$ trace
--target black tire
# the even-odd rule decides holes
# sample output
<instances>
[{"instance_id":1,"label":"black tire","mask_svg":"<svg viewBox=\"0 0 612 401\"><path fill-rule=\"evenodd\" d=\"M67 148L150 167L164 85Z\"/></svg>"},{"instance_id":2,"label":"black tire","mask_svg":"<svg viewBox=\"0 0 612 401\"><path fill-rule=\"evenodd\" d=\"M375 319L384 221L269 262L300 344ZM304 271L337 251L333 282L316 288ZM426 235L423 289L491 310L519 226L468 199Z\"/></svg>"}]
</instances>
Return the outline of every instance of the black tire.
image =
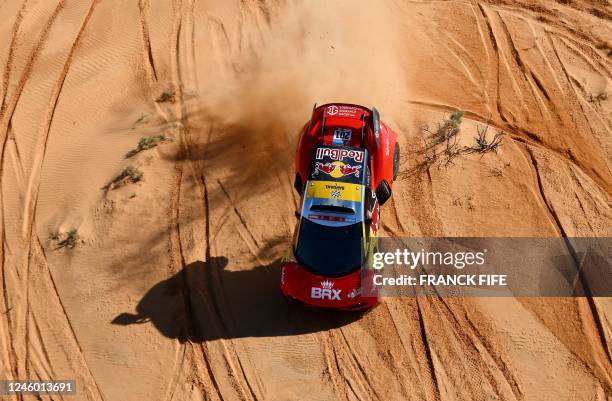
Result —
<instances>
[{"instance_id":1,"label":"black tire","mask_svg":"<svg viewBox=\"0 0 612 401\"><path fill-rule=\"evenodd\" d=\"M394 149L393 170L393 178L394 182L396 180L399 173L400 165L400 147L399 143L396 143Z\"/></svg>"},{"instance_id":2,"label":"black tire","mask_svg":"<svg viewBox=\"0 0 612 401\"><path fill-rule=\"evenodd\" d=\"M389 186L386 181L382 181L376 190L376 195L380 206L382 206L391 196L391 190Z\"/></svg>"}]
</instances>

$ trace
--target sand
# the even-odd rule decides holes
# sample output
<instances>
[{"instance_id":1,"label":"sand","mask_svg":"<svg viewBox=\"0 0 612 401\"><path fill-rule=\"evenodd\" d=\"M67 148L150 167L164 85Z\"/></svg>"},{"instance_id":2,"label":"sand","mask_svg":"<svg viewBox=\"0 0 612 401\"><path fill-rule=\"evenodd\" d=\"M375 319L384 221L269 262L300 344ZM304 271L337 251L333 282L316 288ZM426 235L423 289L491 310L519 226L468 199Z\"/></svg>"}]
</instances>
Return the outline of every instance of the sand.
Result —
<instances>
[{"instance_id":1,"label":"sand","mask_svg":"<svg viewBox=\"0 0 612 401\"><path fill-rule=\"evenodd\" d=\"M375 105L400 136L403 167L391 201L382 208L384 235L427 236L611 236L612 10L607 1L333 1L60 1L8 0L0 3L0 210L1 226L0 378L77 379L79 400L608 400L612 395L611 359L612 309L610 298L389 298L364 317L311 310L286 304L278 289L280 259L289 245L298 199L291 186L296 133L309 116L313 103L340 101ZM480 126L506 133L498 153L466 155L424 166L425 126L433 128L457 109L465 112L459 139L470 144ZM141 170L143 179L111 189L102 189L129 164ZM165 135L159 145L133 154L140 137ZM77 230L74 243L63 242L72 228Z\"/></svg>"}]
</instances>

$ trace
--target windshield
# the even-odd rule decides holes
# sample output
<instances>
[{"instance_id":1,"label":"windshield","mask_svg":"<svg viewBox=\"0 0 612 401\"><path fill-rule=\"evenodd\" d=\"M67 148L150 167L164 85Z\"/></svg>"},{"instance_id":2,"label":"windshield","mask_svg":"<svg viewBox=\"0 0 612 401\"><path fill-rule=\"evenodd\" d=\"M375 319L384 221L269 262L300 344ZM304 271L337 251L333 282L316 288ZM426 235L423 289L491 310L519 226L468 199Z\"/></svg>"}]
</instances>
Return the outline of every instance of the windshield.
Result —
<instances>
[{"instance_id":1,"label":"windshield","mask_svg":"<svg viewBox=\"0 0 612 401\"><path fill-rule=\"evenodd\" d=\"M362 223L358 223L336 227L332 226L324 226L303 218L301 222L298 243L295 251L295 255L299 262L309 269L318 274L326 276L337 276L349 273L360 268L363 261L363 230Z\"/></svg>"}]
</instances>

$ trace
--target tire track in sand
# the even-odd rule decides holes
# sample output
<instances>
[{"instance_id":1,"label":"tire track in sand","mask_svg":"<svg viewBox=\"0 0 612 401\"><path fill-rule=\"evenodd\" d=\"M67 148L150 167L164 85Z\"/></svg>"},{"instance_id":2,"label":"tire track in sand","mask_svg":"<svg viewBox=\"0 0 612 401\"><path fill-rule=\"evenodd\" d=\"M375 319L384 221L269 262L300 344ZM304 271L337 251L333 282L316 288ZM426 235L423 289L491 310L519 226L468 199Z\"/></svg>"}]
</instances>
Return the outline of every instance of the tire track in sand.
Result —
<instances>
[{"instance_id":1,"label":"tire track in sand","mask_svg":"<svg viewBox=\"0 0 612 401\"><path fill-rule=\"evenodd\" d=\"M29 317L30 313L29 296L29 277L31 252L30 252L34 226L34 217L38 196L38 192L40 185L40 177L46 149L53 119L59 97L72 62L74 55L86 26L93 13L97 0L92 0L87 13L82 22L75 39L70 49L66 60L54 87L48 107L44 123L39 137L31 171L25 193L24 206L22 218L22 238L29 238L27 247L23 257L27 256L25 263L27 281L26 290L26 319L25 324L26 344L29 344ZM29 370L29 351L30 347L26 345L26 371L27 377L30 377Z\"/></svg>"},{"instance_id":2,"label":"tire track in sand","mask_svg":"<svg viewBox=\"0 0 612 401\"><path fill-rule=\"evenodd\" d=\"M74 347L76 347L77 353L76 359L78 359L80 363L85 370L85 374L95 391L91 394L95 399L104 401L105 397L93 374L87 362L83 348L79 340L76 332L67 312L67 310L63 302L58 289L57 284L49 266L44 250L37 235L33 235L31 239L32 243L30 249L31 249L30 258L28 261L28 265L32 264L35 268L36 280L45 279L39 276L46 276L52 292L51 298L56 301L46 301L44 306L50 307L56 302L59 309L59 313L64 319L64 324L67 330L62 330L67 336ZM47 353L46 347L42 352ZM36 326L39 323L35 322Z\"/></svg>"},{"instance_id":3,"label":"tire track in sand","mask_svg":"<svg viewBox=\"0 0 612 401\"><path fill-rule=\"evenodd\" d=\"M11 72L15 56L14 54L17 47L16 44L17 36L27 9L28 0L24 0L20 9L15 19L11 32L11 36L7 58L7 62L2 77L2 100L0 103L0 116L3 116L6 106L6 98L7 98Z\"/></svg>"},{"instance_id":4,"label":"tire track in sand","mask_svg":"<svg viewBox=\"0 0 612 401\"><path fill-rule=\"evenodd\" d=\"M50 30L64 5L64 1L60 1L45 24L42 32L35 46L28 57L28 61L16 86L15 92L11 98L10 101L6 102L7 93L5 92L1 110L0 111L0 142L2 146L0 150L1 157L0 162L2 162L4 158L4 150L8 134L8 127L11 119L24 87L30 76L32 68L38 57L48 37ZM5 76L8 84L10 76L10 67L7 62L7 69L5 69ZM0 163L0 175L2 172L2 164ZM20 19L19 25L22 23ZM17 32L16 31L15 36L16 39ZM16 29L20 28L17 25ZM11 43L12 47L15 44ZM25 13L25 9L22 11Z\"/></svg>"},{"instance_id":5,"label":"tire track in sand","mask_svg":"<svg viewBox=\"0 0 612 401\"><path fill-rule=\"evenodd\" d=\"M171 274L181 274L180 290L183 300L184 315L181 329L185 332L180 334L181 338L193 338L193 317L192 308L186 288L184 268L185 262L180 241L179 209L183 170L181 165L175 165L175 171L174 184L171 189L169 211L168 209L169 219L169 255L171 263ZM180 358L174 365L170 377L167 390L164 399L169 401L172 400L177 389L183 370L188 345L189 343L181 342L178 352ZM188 349L192 350L191 345Z\"/></svg>"},{"instance_id":6,"label":"tire track in sand","mask_svg":"<svg viewBox=\"0 0 612 401\"><path fill-rule=\"evenodd\" d=\"M181 274L181 291L186 314L185 318L189 323L185 322L185 328L189 335L189 347L190 357L192 361L190 374L194 375L200 388L207 397L214 394L218 400L224 400L219 383L212 369L209 356L204 343L194 343L191 341L200 329L194 324L196 312L191 301L192 297L197 296L189 284L190 280L185 269L186 263L182 246L180 230L180 203L185 163L179 160L176 165L177 175L172 196L172 204L170 208L171 226L170 245L170 257L173 262L174 270ZM180 154L189 154L188 139L188 116L185 112L179 54L182 16L181 11L182 1L178 4L173 2L174 15L173 20L172 37L175 44L170 50L171 70L171 79L176 90L177 101L174 109L175 117L180 123L178 127L179 150ZM155 104L161 116L169 123L167 115L156 102ZM175 393L171 383L166 400L171 400ZM148 53L151 58L151 67L155 66L151 51L151 42L149 37ZM205 366L200 366L200 359L194 351L197 346ZM173 376L180 377L181 371L174 371ZM206 200L205 210L208 214L208 206ZM154 78L159 79L156 74ZM147 0L146 5L150 4Z\"/></svg>"},{"instance_id":7,"label":"tire track in sand","mask_svg":"<svg viewBox=\"0 0 612 401\"><path fill-rule=\"evenodd\" d=\"M225 366L229 371L229 379L234 390L241 400L256 400L262 397L257 397L255 390L248 379L242 362L234 347L227 320L231 313L225 306L226 299L221 293L223 284L217 274L218 268L212 265L214 261L212 247L211 213L209 191L205 176L201 175L199 180L200 190L203 196L206 222L205 227L205 259L204 270L201 275L201 288L190 288L191 293L199 295L206 310L204 315L210 317L214 320L206 322L213 327L208 329L210 334L217 334L213 337L220 338L214 343L206 341L200 344L203 358L206 360L208 372L215 381L219 372L215 372L215 366L211 362L215 359L214 355L220 352L223 358ZM220 386L216 384L220 398L223 399Z\"/></svg>"},{"instance_id":8,"label":"tire track in sand","mask_svg":"<svg viewBox=\"0 0 612 401\"><path fill-rule=\"evenodd\" d=\"M48 141L56 108L67 76L86 27L98 2L97 0L92 0L67 56L66 60L54 87L49 104L48 105L44 123L41 128L39 137L31 171L26 190L24 214L22 220L22 236L25 238L30 236L33 228L34 217L40 184L40 178Z\"/></svg>"},{"instance_id":9,"label":"tire track in sand","mask_svg":"<svg viewBox=\"0 0 612 401\"><path fill-rule=\"evenodd\" d=\"M146 61L147 68L147 72L149 79L155 82L158 80L158 77L152 52L149 30L149 26L147 18L147 13L150 9L150 0L139 0L138 7L139 5L139 15L140 17L139 21L141 30L141 34L143 43L143 57Z\"/></svg>"},{"instance_id":10,"label":"tire track in sand","mask_svg":"<svg viewBox=\"0 0 612 401\"><path fill-rule=\"evenodd\" d=\"M51 28L64 5L63 1L59 2L44 26L41 34L30 54L16 87L15 92L7 104L8 89L14 56L13 49L17 47L16 43L18 32L26 12L27 1L23 3L12 30L9 55L3 76L4 92L0 112L0 180L4 172L3 167L5 160L5 151L11 119L24 87L30 76L31 70L38 57L43 46L46 41ZM5 262L6 254L6 227L4 217L4 196L0 188L0 207L2 207L2 224L0 236L2 251L1 265L3 284L3 297L5 306L7 326L6 332L7 340L9 344L9 355L12 373L17 377L19 360L15 343L11 330L18 322L13 321L10 311L15 308L22 309L24 305L10 305ZM24 257L28 258L29 250L24 252ZM17 276L20 270L16 270Z\"/></svg>"},{"instance_id":11,"label":"tire track in sand","mask_svg":"<svg viewBox=\"0 0 612 401\"><path fill-rule=\"evenodd\" d=\"M322 344L324 357L326 366L326 373L335 391L334 392L337 396L341 395L340 400L348 401L348 392L349 388L355 395L355 391L351 387L350 383L343 378L340 364L336 350L334 346L331 333L320 333L319 336Z\"/></svg>"},{"instance_id":12,"label":"tire track in sand","mask_svg":"<svg viewBox=\"0 0 612 401\"><path fill-rule=\"evenodd\" d=\"M435 394L435 399L440 401L441 397L440 386L438 380L434 362L433 360L431 347L428 336L425 322L421 305L419 301L418 297L416 297L416 302L418 314L419 324L419 331L425 350L425 354L430 373L431 373L431 379L434 386Z\"/></svg>"},{"instance_id":13,"label":"tire track in sand","mask_svg":"<svg viewBox=\"0 0 612 401\"><path fill-rule=\"evenodd\" d=\"M185 268L185 260L182 249L179 223L180 219L180 204L183 172L185 167L182 161L177 161L177 176L171 196L172 202L170 209L171 226L170 233L170 257L173 262L173 270L181 272L181 291L186 312L185 319L194 322L195 313L190 299L195 295L189 285L189 279L186 275ZM187 145L187 134L185 124L187 117L184 113L184 105L179 60L179 44L181 28L180 2L178 9L174 2L174 21L171 35L175 44L170 50L171 69L172 75L171 79L176 90L176 97L178 101L174 110L176 119L182 123L178 127L179 151L181 155L189 152ZM189 353L192 361L190 374L194 375L200 388L206 396L216 395L216 399L224 400L220 386L210 364L210 358L207 354L206 347L203 343L196 344L191 342L191 336L195 334L197 329L193 323L185 328L189 335ZM166 399L171 401L176 391L171 382L168 389ZM156 108L165 121L170 122L168 116L156 102ZM204 370L200 365L200 359L195 352L195 347L199 348L201 356L204 362ZM173 371L173 377L180 377L181 371ZM151 68L154 64L152 53L146 51L151 58ZM147 47L149 51L151 48L150 39L147 35L149 41ZM149 1L145 0L141 5L150 5ZM180 369L181 364L176 365L174 369ZM159 79L156 72L155 78ZM206 375L201 374L206 371Z\"/></svg>"},{"instance_id":14,"label":"tire track in sand","mask_svg":"<svg viewBox=\"0 0 612 401\"><path fill-rule=\"evenodd\" d=\"M22 224L21 237L26 245L23 251L22 274L24 269L26 282L25 295L25 329L25 371L26 377L32 378L30 370L32 361L30 351L30 325L31 319L35 319L30 302L30 269L35 253L45 259L40 242L33 232L35 221L34 216L40 179L40 175L48 138L56 106L67 74L80 39L95 6L96 2L93 0L68 53L65 63L55 84L47 110L44 123L39 137L31 174L25 193L25 205L22 216ZM51 29L64 6L63 1L58 4L49 18L37 43L30 55L29 60L20 79L15 93L7 106L5 99L3 99L1 122L2 135L4 135L2 149L3 160L6 141L8 134L7 129L22 92L41 51L45 44ZM97 391L99 400L104 398L87 364L81 347L66 312L46 262L44 262L54 289L54 297L57 297L62 309L62 313L65 317L73 340L82 356L82 360ZM5 302L8 302L4 261L3 259L3 286ZM9 339L14 353L14 369L18 369L14 345L14 341ZM11 60L9 60L5 76L8 81ZM2 232L4 245L5 227L3 222ZM9 319L9 327L13 326ZM35 328L39 325L35 322ZM22 13L25 9L25 4Z\"/></svg>"},{"instance_id":15,"label":"tire track in sand","mask_svg":"<svg viewBox=\"0 0 612 401\"><path fill-rule=\"evenodd\" d=\"M581 263L571 242L567 239L568 235L553 205L548 199L545 192L542 180L540 169L538 166L538 161L530 147L526 145L525 150L528 155L534 172L541 201L548 212L552 221L557 229L561 237L563 237L568 250L574 261L580 282L585 291L589 311L592 317L594 326L593 331L598 334L596 336L607 357L609 363L612 362L610 352L610 348L607 342L604 319L600 315L597 307L595 303L590 289L584 276L584 272L581 268ZM577 357L582 360L578 355Z\"/></svg>"},{"instance_id":16,"label":"tire track in sand","mask_svg":"<svg viewBox=\"0 0 612 401\"><path fill-rule=\"evenodd\" d=\"M222 338L214 345L219 344L226 365L230 370L230 379L233 383L232 387L236 390L242 400L258 400L253 386L249 380L243 362L235 348L232 340L227 340L229 333L227 325L223 318L224 314L220 313L224 299L218 300L219 294L213 290L217 287L221 288L221 283L215 269L207 268L205 274L205 282L206 294L211 296L201 295L207 300L203 303L211 310L209 316L216 316L216 320L220 323ZM190 130L198 127L191 127L184 99L183 77L185 73L181 64L181 41L184 34L192 39L183 42L187 49L193 45L193 33L189 34L188 29L193 29L193 18L188 18L187 22L183 22L184 9L188 8L186 13L189 17L193 12L193 2L184 6L183 0L174 4L173 41L176 45L171 48L172 78L176 90L178 101L175 108L177 120L181 122L180 131L181 150L185 153L190 155ZM208 365L208 370L212 372L213 366L210 362L212 344L207 343L206 347L202 344L201 349ZM200 193L207 193L209 189L206 185L204 173L200 171L200 180L196 180L196 186L202 185ZM207 246L205 258L207 262L211 261L211 253L210 228L207 228ZM195 61L188 58L195 56L195 51L186 50L188 63L193 66ZM220 398L223 399L218 383L215 387ZM187 287L190 296L194 296L193 288ZM198 167L191 164L189 166L196 172ZM209 213L206 224L210 224ZM210 214L209 204L206 208ZM214 373L210 379L215 380ZM185 70L189 71L189 64Z\"/></svg>"},{"instance_id":17,"label":"tire track in sand","mask_svg":"<svg viewBox=\"0 0 612 401\"><path fill-rule=\"evenodd\" d=\"M340 327L332 329L325 333L322 333L323 339L323 347L324 357L332 385L339 390L342 383L342 393L346 399L351 399L349 392L359 400L384 400L385 398L380 395L369 380L367 370L353 349L344 332L345 328Z\"/></svg>"}]
</instances>

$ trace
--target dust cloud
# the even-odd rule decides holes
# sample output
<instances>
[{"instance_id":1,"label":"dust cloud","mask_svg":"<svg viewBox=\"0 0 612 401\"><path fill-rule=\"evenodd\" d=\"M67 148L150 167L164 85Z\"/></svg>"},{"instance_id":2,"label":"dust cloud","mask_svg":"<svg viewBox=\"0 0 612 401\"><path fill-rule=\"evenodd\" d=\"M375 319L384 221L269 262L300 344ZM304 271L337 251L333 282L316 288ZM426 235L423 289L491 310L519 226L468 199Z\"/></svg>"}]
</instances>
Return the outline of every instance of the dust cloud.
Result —
<instances>
[{"instance_id":1,"label":"dust cloud","mask_svg":"<svg viewBox=\"0 0 612 401\"><path fill-rule=\"evenodd\" d=\"M314 103L344 102L375 106L383 110L399 103L404 94L405 85L395 54L399 22L394 18L392 6L370 2L359 4L349 1L327 2L326 1L304 2L270 11L275 14L268 24L244 24L253 27L251 31L240 31L238 40L232 42L241 44L241 49L230 48L223 52L226 58L216 63L218 69L197 74L199 81L198 96L193 100L198 118L203 124L201 140L209 144L206 161L216 168L229 168L238 173L236 177L255 183L269 177L266 172L288 170L292 164L299 130L308 119ZM257 14L250 14L247 18L257 18Z\"/></svg>"}]
</instances>

